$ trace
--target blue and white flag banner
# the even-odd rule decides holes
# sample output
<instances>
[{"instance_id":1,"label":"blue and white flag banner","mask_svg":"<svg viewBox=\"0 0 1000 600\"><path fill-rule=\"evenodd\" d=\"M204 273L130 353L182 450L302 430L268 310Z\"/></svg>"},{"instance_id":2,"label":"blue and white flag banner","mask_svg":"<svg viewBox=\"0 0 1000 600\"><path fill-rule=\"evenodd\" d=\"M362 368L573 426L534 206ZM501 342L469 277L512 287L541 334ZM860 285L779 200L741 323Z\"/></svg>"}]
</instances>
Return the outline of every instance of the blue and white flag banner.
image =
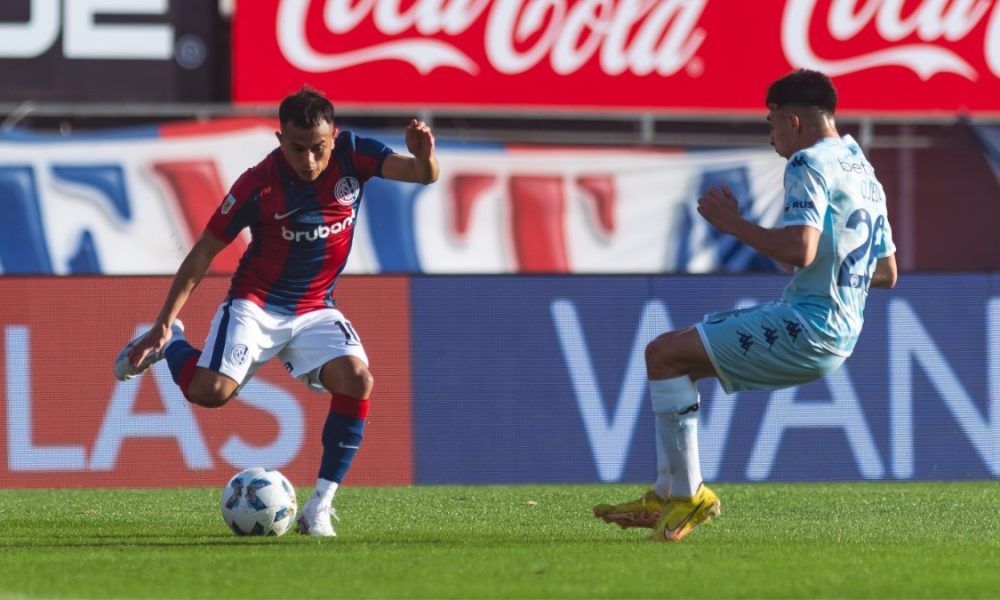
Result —
<instances>
[{"instance_id":1,"label":"blue and white flag banner","mask_svg":"<svg viewBox=\"0 0 1000 600\"><path fill-rule=\"evenodd\" d=\"M783 161L770 148L731 151L689 152L461 144L440 140L438 152L442 176L437 183L427 187L375 179L367 185L347 273L642 273L776 270L769 260L708 226L696 213L697 197L708 187L725 183L737 194L744 214L768 227L780 219ZM17 132L0 135L0 199L7 215L0 225L0 274L172 274L235 179L276 147L272 123L238 120L202 124L187 124L70 136L39 136ZM214 272L230 272L250 238L246 232L213 265ZM382 140L405 153L401 136Z\"/></svg>"}]
</instances>

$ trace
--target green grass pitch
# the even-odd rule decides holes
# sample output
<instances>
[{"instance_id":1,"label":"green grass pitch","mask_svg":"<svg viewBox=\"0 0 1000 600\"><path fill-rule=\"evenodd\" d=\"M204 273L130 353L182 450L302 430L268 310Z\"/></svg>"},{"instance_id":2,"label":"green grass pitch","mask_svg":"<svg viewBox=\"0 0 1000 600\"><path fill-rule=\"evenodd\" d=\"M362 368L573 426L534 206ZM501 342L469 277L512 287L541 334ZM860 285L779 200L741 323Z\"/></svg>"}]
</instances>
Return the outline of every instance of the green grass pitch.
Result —
<instances>
[{"instance_id":1,"label":"green grass pitch","mask_svg":"<svg viewBox=\"0 0 1000 600\"><path fill-rule=\"evenodd\" d=\"M732 597L937 598L1000 597L1000 483L976 483L722 484L714 486L722 499L722 515L675 545L645 542L646 530L622 530L592 518L589 507L598 502L626 500L643 492L642 486L581 485L379 488L344 488L338 495L338 539L313 539L291 532L280 538L237 538L220 520L217 489L141 490L0 490L0 597L284 598L375 597L426 598L563 598ZM299 489L300 503L310 490Z\"/></svg>"}]
</instances>

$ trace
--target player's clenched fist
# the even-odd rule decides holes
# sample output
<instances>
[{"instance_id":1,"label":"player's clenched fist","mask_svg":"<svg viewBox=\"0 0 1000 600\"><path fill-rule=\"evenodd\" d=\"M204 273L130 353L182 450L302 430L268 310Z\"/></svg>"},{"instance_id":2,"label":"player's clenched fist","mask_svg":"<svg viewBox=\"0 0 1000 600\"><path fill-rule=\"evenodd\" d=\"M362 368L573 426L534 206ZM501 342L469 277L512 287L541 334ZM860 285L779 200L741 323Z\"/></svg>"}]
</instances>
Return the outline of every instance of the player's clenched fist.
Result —
<instances>
[{"instance_id":1,"label":"player's clenched fist","mask_svg":"<svg viewBox=\"0 0 1000 600\"><path fill-rule=\"evenodd\" d=\"M429 126L424 122L413 118L405 131L405 140L408 151L415 157L425 159L430 156L433 151L435 143L433 135Z\"/></svg>"},{"instance_id":2,"label":"player's clenched fist","mask_svg":"<svg viewBox=\"0 0 1000 600\"><path fill-rule=\"evenodd\" d=\"M698 199L698 213L717 229L725 233L730 233L732 225L741 219L738 201L729 188L725 185L710 188Z\"/></svg>"}]
</instances>

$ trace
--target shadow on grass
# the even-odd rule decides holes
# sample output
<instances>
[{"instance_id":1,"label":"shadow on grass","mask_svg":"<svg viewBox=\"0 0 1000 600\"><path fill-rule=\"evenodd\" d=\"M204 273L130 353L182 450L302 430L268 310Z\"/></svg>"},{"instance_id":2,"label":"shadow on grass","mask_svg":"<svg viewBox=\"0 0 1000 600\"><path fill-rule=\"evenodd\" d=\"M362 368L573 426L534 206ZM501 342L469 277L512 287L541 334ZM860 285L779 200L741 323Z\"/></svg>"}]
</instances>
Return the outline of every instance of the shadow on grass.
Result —
<instances>
[{"instance_id":1,"label":"shadow on grass","mask_svg":"<svg viewBox=\"0 0 1000 600\"><path fill-rule=\"evenodd\" d=\"M224 533L197 536L181 536L173 537L160 534L131 534L127 537L110 534L94 534L83 537L60 539L9 539L0 542L0 557L5 550L51 548L129 548L140 547L163 548L188 548L226 546L259 547L276 544L299 546L306 544L334 544L359 549L370 547L413 546L428 545L438 548L447 548L533 546L591 545L597 543L608 545L632 545L646 541L641 537L625 536L615 539L592 536L582 536L571 539L556 538L550 539L519 539L513 538L483 539L448 539L430 536L401 539L395 538L375 538L368 536L351 539L340 538L318 538L299 535L293 533L283 536L252 536L240 537Z\"/></svg>"}]
</instances>

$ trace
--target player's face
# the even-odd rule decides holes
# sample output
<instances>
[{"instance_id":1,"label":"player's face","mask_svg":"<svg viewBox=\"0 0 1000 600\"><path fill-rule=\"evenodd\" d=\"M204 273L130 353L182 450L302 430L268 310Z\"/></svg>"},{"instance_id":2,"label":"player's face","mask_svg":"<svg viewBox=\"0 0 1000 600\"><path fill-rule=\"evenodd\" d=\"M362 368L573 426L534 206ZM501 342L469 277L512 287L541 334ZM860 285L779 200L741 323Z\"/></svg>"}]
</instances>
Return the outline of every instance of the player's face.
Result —
<instances>
[{"instance_id":1,"label":"player's face","mask_svg":"<svg viewBox=\"0 0 1000 600\"><path fill-rule=\"evenodd\" d=\"M786 107L780 108L770 105L767 120L771 127L769 142L778 154L787 159L798 150L799 125L799 118Z\"/></svg>"},{"instance_id":2,"label":"player's face","mask_svg":"<svg viewBox=\"0 0 1000 600\"><path fill-rule=\"evenodd\" d=\"M277 135L282 153L299 178L305 181L315 181L327 167L334 147L334 125L328 122L323 121L315 127L306 129L300 128L289 122L282 124L281 130Z\"/></svg>"}]
</instances>

